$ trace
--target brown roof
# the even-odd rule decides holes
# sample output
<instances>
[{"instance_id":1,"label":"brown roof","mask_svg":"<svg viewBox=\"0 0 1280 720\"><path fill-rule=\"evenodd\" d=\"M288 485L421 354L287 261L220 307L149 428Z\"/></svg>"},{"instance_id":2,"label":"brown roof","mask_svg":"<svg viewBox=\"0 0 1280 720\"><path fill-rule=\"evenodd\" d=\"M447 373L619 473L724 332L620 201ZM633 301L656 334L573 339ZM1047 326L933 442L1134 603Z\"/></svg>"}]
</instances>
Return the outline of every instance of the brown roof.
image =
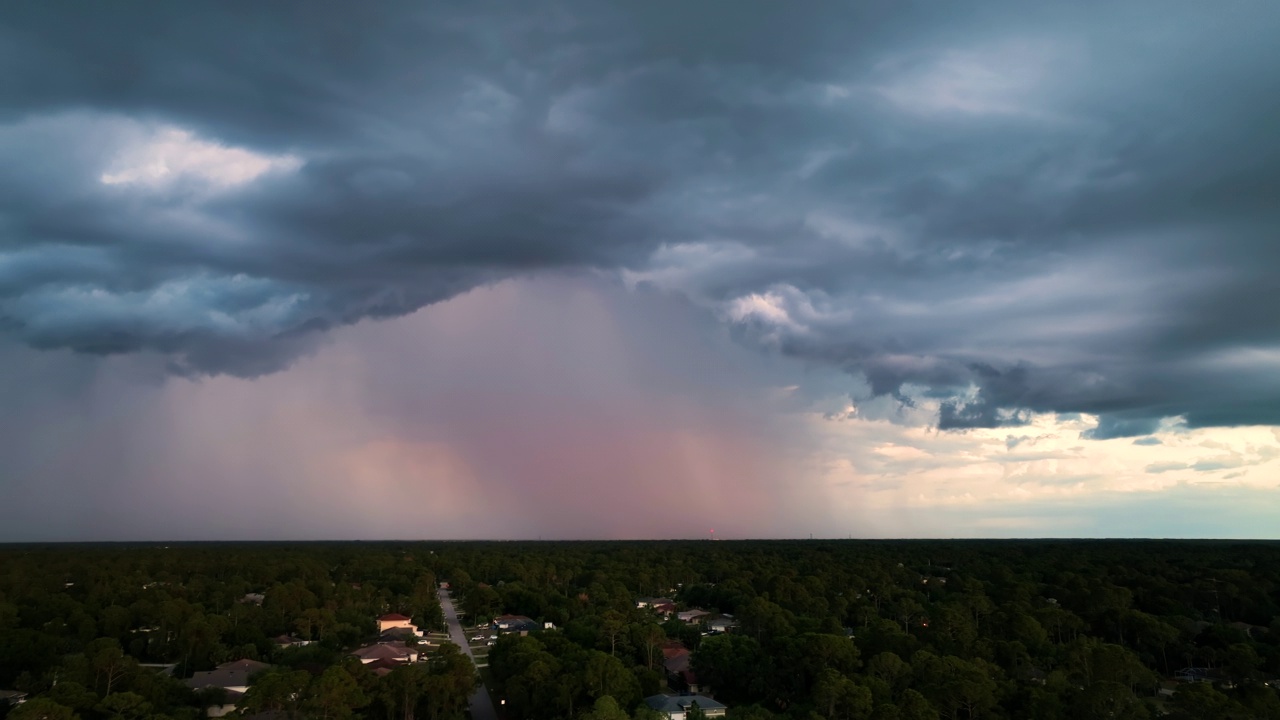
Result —
<instances>
[{"instance_id":1,"label":"brown roof","mask_svg":"<svg viewBox=\"0 0 1280 720\"><path fill-rule=\"evenodd\" d=\"M391 613L379 617L378 620L383 621L409 621L411 618L401 614L395 613Z\"/></svg>"},{"instance_id":2,"label":"brown roof","mask_svg":"<svg viewBox=\"0 0 1280 720\"><path fill-rule=\"evenodd\" d=\"M396 660L405 659L417 652L401 643L393 642L391 643L381 643L357 649L350 654L363 660Z\"/></svg>"},{"instance_id":3,"label":"brown roof","mask_svg":"<svg viewBox=\"0 0 1280 720\"><path fill-rule=\"evenodd\" d=\"M403 664L401 661L384 658L380 658L364 665L365 667L375 672L382 670L389 671Z\"/></svg>"}]
</instances>

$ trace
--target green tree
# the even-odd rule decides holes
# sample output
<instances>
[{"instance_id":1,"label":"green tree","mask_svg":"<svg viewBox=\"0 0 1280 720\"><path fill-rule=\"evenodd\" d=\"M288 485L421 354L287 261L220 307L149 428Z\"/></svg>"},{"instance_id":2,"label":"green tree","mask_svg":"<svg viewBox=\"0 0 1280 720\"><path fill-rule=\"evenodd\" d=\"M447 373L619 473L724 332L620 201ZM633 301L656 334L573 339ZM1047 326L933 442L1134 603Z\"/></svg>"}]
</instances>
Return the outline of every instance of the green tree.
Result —
<instances>
[{"instance_id":1,"label":"green tree","mask_svg":"<svg viewBox=\"0 0 1280 720\"><path fill-rule=\"evenodd\" d=\"M1119 645L1107 643L1092 637L1082 637L1073 642L1068 650L1067 667L1079 684L1087 686L1098 680L1105 680L1125 684L1133 692L1140 688L1154 687L1158 678L1134 653Z\"/></svg>"},{"instance_id":2,"label":"green tree","mask_svg":"<svg viewBox=\"0 0 1280 720\"><path fill-rule=\"evenodd\" d=\"M87 712L95 708L99 701L99 696L94 692L78 682L63 680L50 688L46 694L48 698L62 705L69 707L78 712Z\"/></svg>"},{"instance_id":3,"label":"green tree","mask_svg":"<svg viewBox=\"0 0 1280 720\"><path fill-rule=\"evenodd\" d=\"M883 681L890 690L893 698L898 698L910 680L912 667L893 652L882 652L872 658L867 664L867 673L872 676Z\"/></svg>"},{"instance_id":4,"label":"green tree","mask_svg":"<svg viewBox=\"0 0 1280 720\"><path fill-rule=\"evenodd\" d=\"M80 717L71 709L46 698L37 697L18 706L9 712L6 720L76 720Z\"/></svg>"},{"instance_id":5,"label":"green tree","mask_svg":"<svg viewBox=\"0 0 1280 720\"><path fill-rule=\"evenodd\" d=\"M661 655L660 651L667 637L661 626L653 622L650 622L635 626L634 634L638 645L644 648L646 667L650 669L654 668L657 660Z\"/></svg>"},{"instance_id":6,"label":"green tree","mask_svg":"<svg viewBox=\"0 0 1280 720\"><path fill-rule=\"evenodd\" d=\"M723 699L728 704L751 701L762 681L762 674L765 658L762 648L754 638L738 634L724 634L707 638L693 654L691 663L700 680L715 690L717 699Z\"/></svg>"},{"instance_id":7,"label":"green tree","mask_svg":"<svg viewBox=\"0 0 1280 720\"><path fill-rule=\"evenodd\" d=\"M634 675L617 658L599 651L590 651L584 669L584 681L589 697L596 699L607 695L616 698L619 703L624 703L629 706L640 700L639 684Z\"/></svg>"},{"instance_id":8,"label":"green tree","mask_svg":"<svg viewBox=\"0 0 1280 720\"><path fill-rule=\"evenodd\" d=\"M998 687L995 680L998 668L980 659L968 660L954 656L941 658L922 650L914 656L912 663L915 676L930 679L926 688L927 696L934 705L953 718L957 718L962 710L970 720L975 720L996 704Z\"/></svg>"},{"instance_id":9,"label":"green tree","mask_svg":"<svg viewBox=\"0 0 1280 720\"><path fill-rule=\"evenodd\" d=\"M1233 704L1228 697L1207 683L1188 683L1180 686L1174 694L1172 704L1183 718L1189 718L1197 720L1226 720L1233 712Z\"/></svg>"},{"instance_id":10,"label":"green tree","mask_svg":"<svg viewBox=\"0 0 1280 720\"><path fill-rule=\"evenodd\" d=\"M383 678L382 686L388 707L396 709L398 716L404 720L415 720L418 702L427 691L431 684L428 673L424 665L415 663L398 666Z\"/></svg>"},{"instance_id":11,"label":"green tree","mask_svg":"<svg viewBox=\"0 0 1280 720\"><path fill-rule=\"evenodd\" d=\"M1127 686L1121 683L1109 681L1097 681L1082 690L1072 705L1077 718L1106 718L1110 720L1146 720L1148 713L1145 706L1131 691Z\"/></svg>"},{"instance_id":12,"label":"green tree","mask_svg":"<svg viewBox=\"0 0 1280 720\"><path fill-rule=\"evenodd\" d=\"M98 711L117 720L133 720L150 714L152 707L143 696L132 692L121 692L106 696L96 707Z\"/></svg>"},{"instance_id":13,"label":"green tree","mask_svg":"<svg viewBox=\"0 0 1280 720\"><path fill-rule=\"evenodd\" d=\"M825 712L824 717L834 720L864 720L870 716L872 707L872 695L869 689L856 683L852 680L831 669L823 670L814 686L813 695L815 703Z\"/></svg>"},{"instance_id":14,"label":"green tree","mask_svg":"<svg viewBox=\"0 0 1280 720\"><path fill-rule=\"evenodd\" d=\"M937 720L938 712L921 693L913 689L908 689L903 692L898 704L900 720Z\"/></svg>"},{"instance_id":15,"label":"green tree","mask_svg":"<svg viewBox=\"0 0 1280 720\"><path fill-rule=\"evenodd\" d=\"M346 720L354 716L356 711L368 704L368 699L356 681L346 669L340 666L330 666L321 676L310 682L303 705L309 716L327 720Z\"/></svg>"},{"instance_id":16,"label":"green tree","mask_svg":"<svg viewBox=\"0 0 1280 720\"><path fill-rule=\"evenodd\" d=\"M582 716L582 720L631 720L630 716L621 708L613 697L606 695L597 699L594 704L593 709Z\"/></svg>"},{"instance_id":17,"label":"green tree","mask_svg":"<svg viewBox=\"0 0 1280 720\"><path fill-rule=\"evenodd\" d=\"M469 697L479 682L475 667L457 645L446 642L432 654L428 662L428 672L427 711L431 720L436 720L457 715L466 707Z\"/></svg>"},{"instance_id":18,"label":"green tree","mask_svg":"<svg viewBox=\"0 0 1280 720\"><path fill-rule=\"evenodd\" d=\"M85 653L93 670L95 688L106 686L102 693L109 696L116 684L136 669L136 661L125 656L119 642L114 638L100 638L86 645Z\"/></svg>"},{"instance_id":19,"label":"green tree","mask_svg":"<svg viewBox=\"0 0 1280 720\"><path fill-rule=\"evenodd\" d=\"M626 619L622 614L615 610L610 609L601 614L600 619L600 625L602 634L608 638L610 649L610 655L616 655L616 642L618 637L626 628Z\"/></svg>"},{"instance_id":20,"label":"green tree","mask_svg":"<svg viewBox=\"0 0 1280 720\"><path fill-rule=\"evenodd\" d=\"M277 668L260 673L254 678L239 706L245 713L272 712L279 713L289 717L296 715L301 700L310 680L310 674L301 670L293 671L283 668Z\"/></svg>"}]
</instances>

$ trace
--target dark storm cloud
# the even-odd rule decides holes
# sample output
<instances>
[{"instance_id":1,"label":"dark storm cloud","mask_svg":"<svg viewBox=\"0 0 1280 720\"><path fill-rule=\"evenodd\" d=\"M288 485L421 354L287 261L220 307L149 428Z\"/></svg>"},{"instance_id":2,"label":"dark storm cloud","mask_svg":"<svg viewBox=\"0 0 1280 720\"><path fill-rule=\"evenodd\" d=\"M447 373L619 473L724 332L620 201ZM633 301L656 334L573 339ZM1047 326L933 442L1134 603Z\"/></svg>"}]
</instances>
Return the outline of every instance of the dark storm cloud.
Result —
<instances>
[{"instance_id":1,"label":"dark storm cloud","mask_svg":"<svg viewBox=\"0 0 1280 720\"><path fill-rule=\"evenodd\" d=\"M1020 425L1032 410L1099 414L1098 439L1149 434L1163 417L1182 415L1190 426L1280 422L1280 314L1275 313L1274 272L1279 269L1280 89L1277 6L1257 1L1214 10L1197 3L915 4L569 3L548 4L538 13L483 5L188 4L145 9L48 3L7 9L0 33L0 63L23 71L0 75L0 325L30 345L93 353L160 352L177 371L256 375L284 367L322 331L364 318L396 316L509 276L549 268L600 268L687 295L726 314L744 338L861 376L876 395L936 398L943 429ZM154 148L164 140L196 164L186 172ZM129 172L154 172L158 156L169 160L162 183L135 182Z\"/></svg>"},{"instance_id":2,"label":"dark storm cloud","mask_svg":"<svg viewBox=\"0 0 1280 720\"><path fill-rule=\"evenodd\" d=\"M1132 418L1126 418L1116 415L1108 415L1101 418L1097 427L1084 435L1092 439L1111 439L1121 437L1130 437L1146 435L1156 432L1159 426L1159 418L1140 417ZM1159 438L1147 438L1135 440L1135 444L1160 444Z\"/></svg>"}]
</instances>

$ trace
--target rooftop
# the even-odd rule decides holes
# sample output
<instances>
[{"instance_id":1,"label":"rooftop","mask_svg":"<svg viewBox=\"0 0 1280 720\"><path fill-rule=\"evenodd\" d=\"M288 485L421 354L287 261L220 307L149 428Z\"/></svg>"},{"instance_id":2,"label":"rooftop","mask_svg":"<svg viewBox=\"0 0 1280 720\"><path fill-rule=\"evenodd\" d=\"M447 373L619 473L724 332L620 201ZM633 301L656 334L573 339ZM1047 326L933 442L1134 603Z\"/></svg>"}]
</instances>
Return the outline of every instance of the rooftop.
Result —
<instances>
[{"instance_id":1,"label":"rooftop","mask_svg":"<svg viewBox=\"0 0 1280 720\"><path fill-rule=\"evenodd\" d=\"M194 689L209 687L234 687L247 686L249 676L273 667L269 664L249 659L242 659L236 661L225 663L210 671L196 672L185 684Z\"/></svg>"},{"instance_id":2,"label":"rooftop","mask_svg":"<svg viewBox=\"0 0 1280 720\"><path fill-rule=\"evenodd\" d=\"M381 643L353 650L350 654L363 660L391 660L406 659L416 651L401 643L394 642L390 643Z\"/></svg>"},{"instance_id":3,"label":"rooftop","mask_svg":"<svg viewBox=\"0 0 1280 720\"><path fill-rule=\"evenodd\" d=\"M727 706L711 698L701 695L654 695L646 698L644 702L652 709L667 713L687 711L695 701L700 709L705 710L727 709Z\"/></svg>"}]
</instances>

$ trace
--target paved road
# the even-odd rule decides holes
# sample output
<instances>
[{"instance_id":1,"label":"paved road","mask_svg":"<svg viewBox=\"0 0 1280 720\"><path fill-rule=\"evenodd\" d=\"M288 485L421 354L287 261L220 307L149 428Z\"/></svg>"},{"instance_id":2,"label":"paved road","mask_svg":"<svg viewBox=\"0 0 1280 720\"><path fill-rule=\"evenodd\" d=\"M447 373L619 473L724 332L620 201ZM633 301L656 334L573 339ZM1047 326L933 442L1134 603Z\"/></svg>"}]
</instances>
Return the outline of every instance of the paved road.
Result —
<instances>
[{"instance_id":1,"label":"paved road","mask_svg":"<svg viewBox=\"0 0 1280 720\"><path fill-rule=\"evenodd\" d=\"M449 594L446 590L440 589L438 593L444 616L448 626L450 638L457 645L475 662L470 646ZM470 699L471 716L473 720L498 720L497 714L486 688L481 684Z\"/></svg>"}]
</instances>

